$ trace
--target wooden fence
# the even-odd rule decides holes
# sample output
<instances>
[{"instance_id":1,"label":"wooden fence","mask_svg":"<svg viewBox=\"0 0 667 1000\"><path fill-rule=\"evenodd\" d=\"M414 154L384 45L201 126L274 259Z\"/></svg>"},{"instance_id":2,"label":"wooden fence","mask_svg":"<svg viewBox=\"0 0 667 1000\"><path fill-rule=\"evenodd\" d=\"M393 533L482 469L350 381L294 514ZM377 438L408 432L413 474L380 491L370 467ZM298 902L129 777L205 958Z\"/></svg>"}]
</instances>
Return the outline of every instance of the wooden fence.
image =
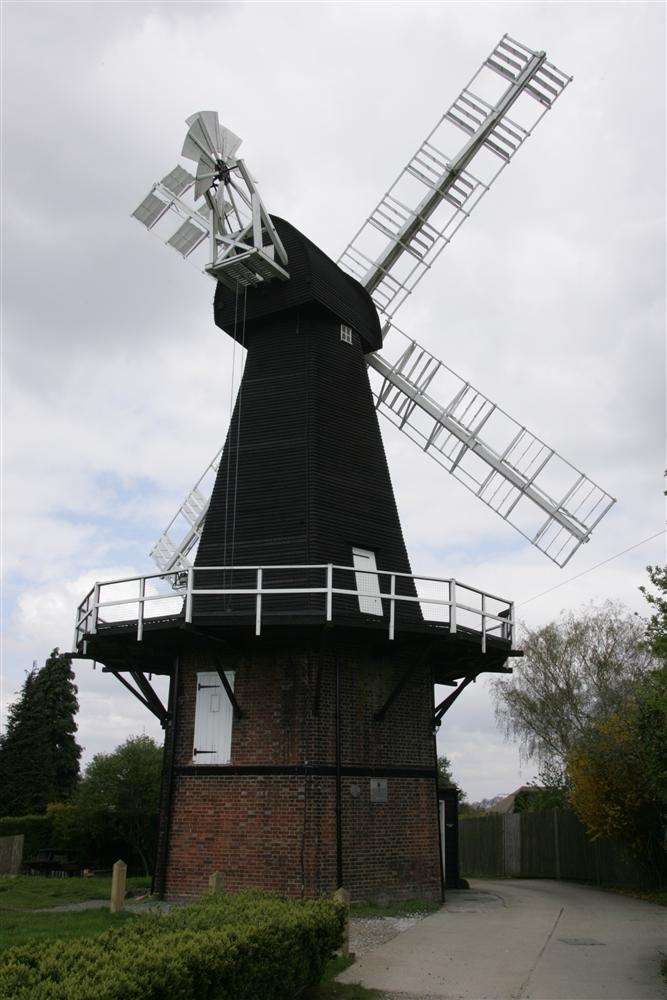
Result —
<instances>
[{"instance_id":1,"label":"wooden fence","mask_svg":"<svg viewBox=\"0 0 667 1000\"><path fill-rule=\"evenodd\" d=\"M498 877L559 878L650 888L662 887L659 873L627 856L618 844L606 839L590 840L583 826L574 813L560 810L545 811L463 818L459 822L460 871L463 877L485 876Z\"/></svg>"},{"instance_id":2,"label":"wooden fence","mask_svg":"<svg viewBox=\"0 0 667 1000\"><path fill-rule=\"evenodd\" d=\"M24 846L24 834L0 837L0 875L14 875L20 873Z\"/></svg>"}]
</instances>

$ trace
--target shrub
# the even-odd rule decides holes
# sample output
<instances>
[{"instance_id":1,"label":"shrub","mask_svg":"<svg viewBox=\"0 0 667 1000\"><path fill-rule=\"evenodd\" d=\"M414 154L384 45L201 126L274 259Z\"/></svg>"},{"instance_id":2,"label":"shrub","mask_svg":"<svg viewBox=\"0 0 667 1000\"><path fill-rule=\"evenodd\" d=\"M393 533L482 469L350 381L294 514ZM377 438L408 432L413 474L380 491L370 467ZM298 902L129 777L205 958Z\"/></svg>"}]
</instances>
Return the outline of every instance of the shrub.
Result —
<instances>
[{"instance_id":1,"label":"shrub","mask_svg":"<svg viewBox=\"0 0 667 1000\"><path fill-rule=\"evenodd\" d=\"M61 942L30 944L7 951L0 963L0 1000L95 1000L258 1000L286 1000L319 983L327 961L340 942L344 912L336 903L326 900L295 902L257 892L213 896L165 916L145 916L93 938Z\"/></svg>"},{"instance_id":2,"label":"shrub","mask_svg":"<svg viewBox=\"0 0 667 1000\"><path fill-rule=\"evenodd\" d=\"M141 872L145 869L141 858L131 844L110 827L102 813L90 813L71 803L55 803L48 806L46 814L0 818L0 836L25 835L23 855L24 862L43 848L52 848L70 852L86 866L104 869L109 869L118 858L125 860L131 872ZM154 824L157 828L157 816Z\"/></svg>"},{"instance_id":3,"label":"shrub","mask_svg":"<svg viewBox=\"0 0 667 1000\"><path fill-rule=\"evenodd\" d=\"M39 849L53 847L53 816L49 814L43 815L28 815L17 817L0 817L0 837L24 834L24 840L23 859L33 856Z\"/></svg>"}]
</instances>

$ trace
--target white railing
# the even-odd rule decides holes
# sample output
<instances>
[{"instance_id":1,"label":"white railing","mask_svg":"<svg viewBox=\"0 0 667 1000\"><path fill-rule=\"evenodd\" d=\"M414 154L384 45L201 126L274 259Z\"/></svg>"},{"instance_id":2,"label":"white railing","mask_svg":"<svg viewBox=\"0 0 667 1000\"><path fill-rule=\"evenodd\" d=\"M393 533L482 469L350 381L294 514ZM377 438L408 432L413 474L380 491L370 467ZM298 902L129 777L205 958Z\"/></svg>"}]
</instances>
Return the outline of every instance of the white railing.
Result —
<instances>
[{"instance_id":1,"label":"white railing","mask_svg":"<svg viewBox=\"0 0 667 1000\"><path fill-rule=\"evenodd\" d=\"M463 626L480 632L482 652L486 652L488 635L496 634L513 645L515 631L514 604L510 601L453 579L366 569L361 572L353 567L334 564L291 564L285 565L193 567L184 572L175 571L95 583L77 608L74 641L75 649L102 626L111 624L118 612L132 610L130 621L136 620L136 640L142 642L146 618L165 616L149 614L154 602L172 602L167 614L184 615L185 623L192 623L196 599L202 597L254 597L255 635L260 636L266 600L281 595L322 595L324 599L324 618L330 623L334 618L334 598L340 596L356 598L360 603L372 597L388 603L388 636L393 641L396 630L396 605L419 604L425 622L447 625L451 634ZM290 570L296 575L307 572L321 575L321 585L296 586L272 585L266 578L277 571L283 578ZM211 572L230 574L230 586L196 586L197 577ZM397 581L412 580L417 595L397 593ZM232 586L234 574L253 577L250 586ZM336 585L336 575L349 574L355 582L354 587ZM173 588L167 593L159 592L155 584L161 581ZM367 577L377 577L376 586L368 588ZM436 608L436 617L425 615L425 608ZM383 602L382 617L386 614Z\"/></svg>"}]
</instances>

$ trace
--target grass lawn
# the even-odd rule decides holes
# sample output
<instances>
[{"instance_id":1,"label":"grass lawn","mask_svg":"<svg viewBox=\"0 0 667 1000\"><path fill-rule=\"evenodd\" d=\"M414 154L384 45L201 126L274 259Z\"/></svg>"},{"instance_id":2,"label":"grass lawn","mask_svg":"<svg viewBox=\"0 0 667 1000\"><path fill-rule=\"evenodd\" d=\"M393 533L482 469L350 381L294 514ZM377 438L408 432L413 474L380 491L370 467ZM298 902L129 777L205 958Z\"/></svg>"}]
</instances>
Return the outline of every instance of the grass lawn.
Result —
<instances>
[{"instance_id":1,"label":"grass lawn","mask_svg":"<svg viewBox=\"0 0 667 1000\"><path fill-rule=\"evenodd\" d=\"M361 901L351 903L350 912L351 917L402 917L437 912L441 907L443 903L416 899L383 905Z\"/></svg>"},{"instance_id":2,"label":"grass lawn","mask_svg":"<svg viewBox=\"0 0 667 1000\"><path fill-rule=\"evenodd\" d=\"M137 919L132 913L111 914L106 909L93 909L87 911L56 913L12 912L0 911L0 954L8 948L25 944L29 939L38 940L67 939L92 936L119 924L128 919Z\"/></svg>"},{"instance_id":3,"label":"grass lawn","mask_svg":"<svg viewBox=\"0 0 667 1000\"><path fill-rule=\"evenodd\" d=\"M20 876L0 876L0 911L12 909L38 909L95 899L108 899L111 891L111 877L73 878L50 878L42 876ZM141 895L150 890L150 877L139 876L127 878L127 896Z\"/></svg>"}]
</instances>

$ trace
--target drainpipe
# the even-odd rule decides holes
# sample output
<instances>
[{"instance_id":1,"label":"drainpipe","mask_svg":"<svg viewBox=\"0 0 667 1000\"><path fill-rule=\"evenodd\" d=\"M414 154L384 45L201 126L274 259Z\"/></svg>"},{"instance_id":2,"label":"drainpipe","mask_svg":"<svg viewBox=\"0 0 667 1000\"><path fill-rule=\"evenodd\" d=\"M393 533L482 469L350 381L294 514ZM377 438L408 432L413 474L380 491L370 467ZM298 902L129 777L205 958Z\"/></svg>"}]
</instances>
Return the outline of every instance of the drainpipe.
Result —
<instances>
[{"instance_id":1,"label":"drainpipe","mask_svg":"<svg viewBox=\"0 0 667 1000\"><path fill-rule=\"evenodd\" d=\"M157 856L151 886L151 893L157 893L161 899L164 895L171 826L171 808L175 759L179 674L180 658L177 654L174 660L173 673L170 682L168 709L169 720L165 732L165 760L163 772L163 781L164 795L161 787L160 802L160 832Z\"/></svg>"},{"instance_id":2,"label":"drainpipe","mask_svg":"<svg viewBox=\"0 0 667 1000\"><path fill-rule=\"evenodd\" d=\"M336 656L335 660L336 668L335 683L336 687L335 710L336 765L336 883L338 888L343 887L343 861L342 838L342 786L341 753L342 742L341 719L341 680L340 657Z\"/></svg>"},{"instance_id":3,"label":"drainpipe","mask_svg":"<svg viewBox=\"0 0 667 1000\"><path fill-rule=\"evenodd\" d=\"M445 885L446 879L442 847L442 832L440 808L439 785L439 780L437 764L437 727L434 723L433 730L433 749L435 769L435 792L438 840L438 850L441 890L441 900L445 902ZM431 678L432 718L435 716L435 682L433 669L430 670Z\"/></svg>"}]
</instances>

